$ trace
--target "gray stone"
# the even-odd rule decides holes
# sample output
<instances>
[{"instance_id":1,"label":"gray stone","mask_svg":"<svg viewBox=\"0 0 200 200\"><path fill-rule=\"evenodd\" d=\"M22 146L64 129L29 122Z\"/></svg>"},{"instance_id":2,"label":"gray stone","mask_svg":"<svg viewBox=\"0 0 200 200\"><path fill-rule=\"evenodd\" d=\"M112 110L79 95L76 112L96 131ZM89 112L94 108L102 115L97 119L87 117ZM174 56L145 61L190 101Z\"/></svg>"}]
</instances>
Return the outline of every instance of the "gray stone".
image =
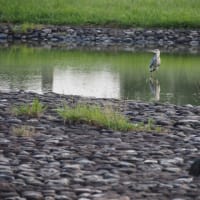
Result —
<instances>
[{"instance_id":1,"label":"gray stone","mask_svg":"<svg viewBox=\"0 0 200 200\"><path fill-rule=\"evenodd\" d=\"M42 168L40 171L40 175L46 178L49 178L47 177L52 178L59 178L60 174L60 171L56 169L52 168Z\"/></svg>"},{"instance_id":2,"label":"gray stone","mask_svg":"<svg viewBox=\"0 0 200 200\"><path fill-rule=\"evenodd\" d=\"M133 150L128 150L124 151L125 154L130 155L137 155L138 154L137 151Z\"/></svg>"},{"instance_id":3,"label":"gray stone","mask_svg":"<svg viewBox=\"0 0 200 200\"><path fill-rule=\"evenodd\" d=\"M23 122L19 119L13 118L11 118L7 120L8 122L8 123L21 124Z\"/></svg>"},{"instance_id":4,"label":"gray stone","mask_svg":"<svg viewBox=\"0 0 200 200\"><path fill-rule=\"evenodd\" d=\"M69 179L65 178L61 178L57 180L49 180L47 181L47 185L59 185L68 186L69 184Z\"/></svg>"},{"instance_id":5,"label":"gray stone","mask_svg":"<svg viewBox=\"0 0 200 200\"><path fill-rule=\"evenodd\" d=\"M85 179L90 182L102 182L103 178L102 176L96 175L86 175L88 176L84 176L84 180Z\"/></svg>"},{"instance_id":6,"label":"gray stone","mask_svg":"<svg viewBox=\"0 0 200 200\"><path fill-rule=\"evenodd\" d=\"M92 165L96 163L93 161L91 161L87 159L85 159L83 158L76 161L80 164L87 165Z\"/></svg>"},{"instance_id":7,"label":"gray stone","mask_svg":"<svg viewBox=\"0 0 200 200\"><path fill-rule=\"evenodd\" d=\"M9 145L10 144L10 140L1 138L0 143L0 145ZM6 158L2 157L0 157L0 159L6 160L4 159L8 160Z\"/></svg>"},{"instance_id":8,"label":"gray stone","mask_svg":"<svg viewBox=\"0 0 200 200\"><path fill-rule=\"evenodd\" d=\"M190 183L194 180L193 179L192 177L187 177L189 178L179 178L175 180L177 182L182 184L185 183Z\"/></svg>"},{"instance_id":9,"label":"gray stone","mask_svg":"<svg viewBox=\"0 0 200 200\"><path fill-rule=\"evenodd\" d=\"M47 34L51 33L52 31L53 30L49 28L45 28L41 30L43 31L42 32L46 33Z\"/></svg>"},{"instance_id":10,"label":"gray stone","mask_svg":"<svg viewBox=\"0 0 200 200\"><path fill-rule=\"evenodd\" d=\"M169 167L165 168L165 171L176 173L180 172L182 170L180 168L174 167Z\"/></svg>"},{"instance_id":11,"label":"gray stone","mask_svg":"<svg viewBox=\"0 0 200 200\"><path fill-rule=\"evenodd\" d=\"M174 165L183 164L183 158L177 157L176 158L170 159L161 159L160 162L161 165L168 166Z\"/></svg>"},{"instance_id":12,"label":"gray stone","mask_svg":"<svg viewBox=\"0 0 200 200\"><path fill-rule=\"evenodd\" d=\"M0 39L6 39L8 36L6 33L0 33Z\"/></svg>"},{"instance_id":13,"label":"gray stone","mask_svg":"<svg viewBox=\"0 0 200 200\"><path fill-rule=\"evenodd\" d=\"M153 160L148 159L150 160L145 160L144 163L147 164L157 164L159 162L156 160L151 159Z\"/></svg>"},{"instance_id":14,"label":"gray stone","mask_svg":"<svg viewBox=\"0 0 200 200\"><path fill-rule=\"evenodd\" d=\"M191 41L190 44L192 46L198 46L199 45L199 41Z\"/></svg>"},{"instance_id":15,"label":"gray stone","mask_svg":"<svg viewBox=\"0 0 200 200\"><path fill-rule=\"evenodd\" d=\"M64 195L55 195L55 199L58 200L71 200L68 196Z\"/></svg>"},{"instance_id":16,"label":"gray stone","mask_svg":"<svg viewBox=\"0 0 200 200\"><path fill-rule=\"evenodd\" d=\"M23 192L22 196L30 200L43 200L44 198L41 192L31 191L27 191Z\"/></svg>"},{"instance_id":17,"label":"gray stone","mask_svg":"<svg viewBox=\"0 0 200 200\"><path fill-rule=\"evenodd\" d=\"M2 155L0 155L0 163L4 163L8 164L10 160L10 159L5 157ZM11 140L3 139L1 137L0 144L8 144L10 141Z\"/></svg>"},{"instance_id":18,"label":"gray stone","mask_svg":"<svg viewBox=\"0 0 200 200\"><path fill-rule=\"evenodd\" d=\"M62 168L70 170L80 170L80 168L81 168L79 164L65 164Z\"/></svg>"},{"instance_id":19,"label":"gray stone","mask_svg":"<svg viewBox=\"0 0 200 200\"><path fill-rule=\"evenodd\" d=\"M122 142L120 138L104 138L99 140L95 143L102 144L115 144L116 143L117 144Z\"/></svg>"}]
</instances>

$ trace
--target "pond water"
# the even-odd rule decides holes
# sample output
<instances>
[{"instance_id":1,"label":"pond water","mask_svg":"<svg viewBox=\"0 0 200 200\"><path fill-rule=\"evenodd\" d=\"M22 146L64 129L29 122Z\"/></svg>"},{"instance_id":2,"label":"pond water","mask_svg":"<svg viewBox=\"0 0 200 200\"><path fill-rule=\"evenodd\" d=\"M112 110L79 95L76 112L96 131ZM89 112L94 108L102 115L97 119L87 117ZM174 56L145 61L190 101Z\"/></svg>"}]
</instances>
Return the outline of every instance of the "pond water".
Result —
<instances>
[{"instance_id":1,"label":"pond water","mask_svg":"<svg viewBox=\"0 0 200 200\"><path fill-rule=\"evenodd\" d=\"M0 91L14 91L18 90L33 91L39 93L51 91L62 94L80 95L89 97L112 98L129 99L147 101L156 101L174 103L180 105L189 104L200 105L200 56L189 54L167 54L161 53L161 58L162 62L159 71L150 77L148 66L153 54L146 52L110 52L63 50L51 50L39 48L30 48L23 46L14 46L10 48L0 48Z\"/></svg>"}]
</instances>

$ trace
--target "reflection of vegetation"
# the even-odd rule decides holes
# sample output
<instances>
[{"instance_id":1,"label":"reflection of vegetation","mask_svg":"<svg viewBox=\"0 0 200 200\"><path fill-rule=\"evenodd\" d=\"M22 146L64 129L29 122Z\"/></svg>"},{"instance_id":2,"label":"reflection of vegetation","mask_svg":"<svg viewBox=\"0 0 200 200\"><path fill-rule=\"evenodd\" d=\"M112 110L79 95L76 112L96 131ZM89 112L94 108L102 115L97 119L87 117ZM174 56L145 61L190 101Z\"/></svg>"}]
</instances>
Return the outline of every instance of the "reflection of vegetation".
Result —
<instances>
[{"instance_id":1,"label":"reflection of vegetation","mask_svg":"<svg viewBox=\"0 0 200 200\"><path fill-rule=\"evenodd\" d=\"M21 115L29 117L37 117L37 118L41 116L46 109L46 107L41 103L40 102L38 99L35 99L32 103L31 105L22 105L18 107L13 108L13 113L18 116L19 115Z\"/></svg>"},{"instance_id":2,"label":"reflection of vegetation","mask_svg":"<svg viewBox=\"0 0 200 200\"><path fill-rule=\"evenodd\" d=\"M2 22L27 23L63 24L84 25L92 24L95 25L134 26L169 27L194 27L196 28L200 26L200 19L199 10L200 4L198 0L179 0L175 2L172 0L161 0L157 1L153 0L125 0L121 1L117 0L84 0L84 2L80 0L73 1L71 0L30 0L8 0L10 1L0 0L0 21Z\"/></svg>"}]
</instances>

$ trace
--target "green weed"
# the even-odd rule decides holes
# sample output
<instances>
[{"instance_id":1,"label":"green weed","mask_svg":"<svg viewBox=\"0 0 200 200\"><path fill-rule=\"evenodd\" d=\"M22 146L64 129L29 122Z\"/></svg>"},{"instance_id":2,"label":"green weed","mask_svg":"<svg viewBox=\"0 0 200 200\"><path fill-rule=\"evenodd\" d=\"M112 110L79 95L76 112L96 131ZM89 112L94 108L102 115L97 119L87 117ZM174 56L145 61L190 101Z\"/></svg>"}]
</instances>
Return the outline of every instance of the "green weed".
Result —
<instances>
[{"instance_id":1,"label":"green weed","mask_svg":"<svg viewBox=\"0 0 200 200\"><path fill-rule=\"evenodd\" d=\"M58 108L57 111L58 115L64 120L64 123L68 122L71 123L88 123L88 124L111 129L121 131L132 131L130 130L137 131L152 131L154 128L152 121L145 125L142 123L134 124L129 122L127 118L126 118L122 115L114 111L110 108L101 108L97 106L94 106L84 105L79 104L72 108L68 106L64 105L62 108Z\"/></svg>"},{"instance_id":2,"label":"green weed","mask_svg":"<svg viewBox=\"0 0 200 200\"><path fill-rule=\"evenodd\" d=\"M46 109L46 107L41 103L40 102L38 99L34 99L32 103L27 105L23 105L13 108L13 113L18 116L18 115L22 115L30 117L37 117L37 118L41 116Z\"/></svg>"}]
</instances>

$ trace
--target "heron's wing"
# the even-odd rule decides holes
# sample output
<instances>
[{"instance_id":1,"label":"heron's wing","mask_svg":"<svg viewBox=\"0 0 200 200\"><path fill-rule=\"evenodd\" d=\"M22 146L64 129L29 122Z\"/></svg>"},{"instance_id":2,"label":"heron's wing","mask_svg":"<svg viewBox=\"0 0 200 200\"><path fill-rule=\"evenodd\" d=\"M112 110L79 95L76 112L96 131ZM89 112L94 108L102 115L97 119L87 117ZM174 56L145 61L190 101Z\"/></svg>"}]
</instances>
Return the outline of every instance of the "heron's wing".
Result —
<instances>
[{"instance_id":1,"label":"heron's wing","mask_svg":"<svg viewBox=\"0 0 200 200\"><path fill-rule=\"evenodd\" d=\"M152 70L156 63L156 56L154 56L151 61L149 67L150 70Z\"/></svg>"}]
</instances>

